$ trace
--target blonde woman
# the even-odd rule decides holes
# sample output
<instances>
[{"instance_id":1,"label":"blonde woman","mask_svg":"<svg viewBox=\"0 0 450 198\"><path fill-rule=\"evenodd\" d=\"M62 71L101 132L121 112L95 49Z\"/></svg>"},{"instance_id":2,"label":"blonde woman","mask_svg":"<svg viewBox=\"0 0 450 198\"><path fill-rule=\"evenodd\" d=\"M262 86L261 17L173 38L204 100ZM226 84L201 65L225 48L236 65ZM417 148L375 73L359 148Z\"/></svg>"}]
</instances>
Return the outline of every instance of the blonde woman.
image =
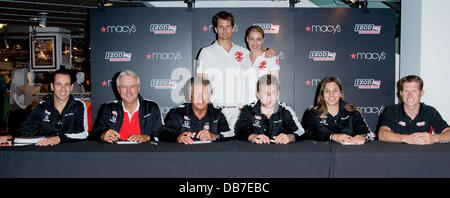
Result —
<instances>
[{"instance_id":1,"label":"blonde woman","mask_svg":"<svg viewBox=\"0 0 450 198\"><path fill-rule=\"evenodd\" d=\"M280 66L278 56L272 56L269 58L266 57L266 50L264 50L264 33L263 29L259 26L254 25L247 29L245 38L250 52L247 57L246 55L242 62L242 67L244 70L245 87L244 88L248 99L248 103L252 102L257 100L256 95L256 84L259 78L265 75L271 75L278 79L279 79Z\"/></svg>"}]
</instances>

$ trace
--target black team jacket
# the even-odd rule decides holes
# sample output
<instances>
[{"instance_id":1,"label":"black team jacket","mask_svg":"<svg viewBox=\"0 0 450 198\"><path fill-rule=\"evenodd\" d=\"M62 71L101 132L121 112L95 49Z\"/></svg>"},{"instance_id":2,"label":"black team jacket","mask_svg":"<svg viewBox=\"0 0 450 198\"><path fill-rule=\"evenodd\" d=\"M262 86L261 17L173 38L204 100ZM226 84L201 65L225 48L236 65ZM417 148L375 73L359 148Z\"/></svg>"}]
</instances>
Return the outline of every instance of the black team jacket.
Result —
<instances>
[{"instance_id":1,"label":"black team jacket","mask_svg":"<svg viewBox=\"0 0 450 198\"><path fill-rule=\"evenodd\" d=\"M305 130L305 134L307 139L315 140L320 141L329 141L332 134L346 134L350 136L361 135L366 135L367 140L372 140L375 138L375 134L369 128L361 114L355 107L350 111L345 108L345 105L350 105L340 99L339 109L340 108L338 113L335 117L328 113L322 118L317 111L318 107L310 107L306 112L303 118L302 123Z\"/></svg>"},{"instance_id":2,"label":"black team jacket","mask_svg":"<svg viewBox=\"0 0 450 198\"><path fill-rule=\"evenodd\" d=\"M170 110L167 115L165 119L165 125L161 128L160 137L161 141L176 142L179 135L184 132L193 132L197 133L202 130L205 129L211 132L211 133L219 135L219 138L215 141L219 141L228 140L234 138L233 134L230 130L228 123L225 116L221 111L221 108L216 108L213 104L209 103L207 109L206 115L200 120L196 116L193 111L192 104L190 103L186 103Z\"/></svg>"},{"instance_id":3,"label":"black team jacket","mask_svg":"<svg viewBox=\"0 0 450 198\"><path fill-rule=\"evenodd\" d=\"M87 112L85 104L80 100L76 99L70 94L69 99L61 114L59 112L54 105L54 96L52 95L47 97L36 106L19 128L15 136L19 135L31 137L34 136L40 132L44 136L59 136L61 144L62 143L70 141L82 140L88 138L88 127Z\"/></svg>"},{"instance_id":4,"label":"black team jacket","mask_svg":"<svg viewBox=\"0 0 450 198\"><path fill-rule=\"evenodd\" d=\"M108 102L102 105L99 111L98 117L96 119L95 125L91 133L92 138L99 140L102 134L110 129L116 130L119 134L123 121L124 117L124 112L121 98L119 100ZM149 100L143 98L142 96L138 95L138 99L140 104L139 109L139 122L141 134L150 136L152 140L158 140L159 131L162 125L162 118L159 106L156 102Z\"/></svg>"},{"instance_id":5,"label":"black team jacket","mask_svg":"<svg viewBox=\"0 0 450 198\"><path fill-rule=\"evenodd\" d=\"M245 140L248 141L248 137L252 134L264 134L271 139L281 133L289 134L293 134L295 136L295 140L299 140L304 132L296 115L294 111L288 106L284 103L279 102L275 105L278 105L275 112L268 119L266 115L261 113L261 104L259 100L256 103L254 102L248 105L245 105L241 111L235 129L236 137L241 140Z\"/></svg>"}]
</instances>

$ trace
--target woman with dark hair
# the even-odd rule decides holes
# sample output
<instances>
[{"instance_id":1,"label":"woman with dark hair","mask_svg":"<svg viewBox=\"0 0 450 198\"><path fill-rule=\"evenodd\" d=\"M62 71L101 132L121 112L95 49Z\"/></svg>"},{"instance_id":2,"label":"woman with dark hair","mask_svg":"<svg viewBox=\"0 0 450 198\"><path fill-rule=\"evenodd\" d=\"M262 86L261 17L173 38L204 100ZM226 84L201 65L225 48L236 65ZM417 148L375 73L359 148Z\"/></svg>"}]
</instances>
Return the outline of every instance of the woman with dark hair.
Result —
<instances>
[{"instance_id":1,"label":"woman with dark hair","mask_svg":"<svg viewBox=\"0 0 450 198\"><path fill-rule=\"evenodd\" d=\"M322 141L327 141L331 140L344 145L362 145L368 140L373 140L375 136L374 133L370 130L361 114L355 105L347 103L344 99L344 95L341 84L337 78L329 76L321 81L319 93L316 102L316 106L311 106L305 114L302 121L302 125L305 130L305 134L307 139Z\"/></svg>"}]
</instances>

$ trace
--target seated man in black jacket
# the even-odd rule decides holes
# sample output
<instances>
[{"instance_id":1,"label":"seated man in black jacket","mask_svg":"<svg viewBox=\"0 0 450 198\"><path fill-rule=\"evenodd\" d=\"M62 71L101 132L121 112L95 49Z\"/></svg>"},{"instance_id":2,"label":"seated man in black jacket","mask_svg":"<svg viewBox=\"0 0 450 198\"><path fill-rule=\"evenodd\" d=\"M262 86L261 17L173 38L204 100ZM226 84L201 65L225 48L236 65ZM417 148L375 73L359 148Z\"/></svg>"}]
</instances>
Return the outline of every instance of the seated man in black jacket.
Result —
<instances>
[{"instance_id":1,"label":"seated man in black jacket","mask_svg":"<svg viewBox=\"0 0 450 198\"><path fill-rule=\"evenodd\" d=\"M165 119L165 125L161 128L160 139L164 141L176 142L186 144L193 144L195 139L202 141L220 141L230 139L234 137L233 133L229 127L226 118L220 108L216 108L213 104L209 103L212 91L209 80L201 76L190 78L189 90L191 103L186 103L170 110Z\"/></svg>"},{"instance_id":2,"label":"seated man in black jacket","mask_svg":"<svg viewBox=\"0 0 450 198\"><path fill-rule=\"evenodd\" d=\"M39 103L33 110L24 122L23 122L14 136L35 136L40 129L42 135L48 137L36 143L37 146L51 146L68 141L84 139L88 136L87 110L85 104L81 101L74 99L71 93L73 87L73 83L70 72L66 70L57 70L54 74L54 80L50 83L52 92L54 90L54 95L48 97ZM1 140L11 141L12 137L10 136L0 137Z\"/></svg>"},{"instance_id":3,"label":"seated man in black jacket","mask_svg":"<svg viewBox=\"0 0 450 198\"><path fill-rule=\"evenodd\" d=\"M278 79L271 75L265 75L258 79L257 88L257 96L259 100L255 103L252 103L243 107L236 125L236 135L238 139L245 140L259 144L270 144L270 142L278 144L287 144L291 142L295 142L304 132L294 111L287 105L278 101L279 93L279 86Z\"/></svg>"},{"instance_id":4,"label":"seated man in black jacket","mask_svg":"<svg viewBox=\"0 0 450 198\"><path fill-rule=\"evenodd\" d=\"M100 118L97 118L92 134L94 138L110 143L118 141L127 141L140 143L152 140L158 141L157 139L159 130L162 125L162 119L159 106L156 102L145 99L139 95L140 87L140 79L136 72L129 70L123 70L118 76L116 81L120 99L103 104L99 111Z\"/></svg>"}]
</instances>

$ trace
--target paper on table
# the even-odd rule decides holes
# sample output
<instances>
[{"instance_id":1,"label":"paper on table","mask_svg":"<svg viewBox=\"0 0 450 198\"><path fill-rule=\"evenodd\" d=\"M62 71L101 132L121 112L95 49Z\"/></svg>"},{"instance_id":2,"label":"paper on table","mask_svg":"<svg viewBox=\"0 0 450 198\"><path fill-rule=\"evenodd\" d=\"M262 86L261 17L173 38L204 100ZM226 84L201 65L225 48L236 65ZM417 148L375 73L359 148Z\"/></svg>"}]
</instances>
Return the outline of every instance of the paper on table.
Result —
<instances>
[{"instance_id":1,"label":"paper on table","mask_svg":"<svg viewBox=\"0 0 450 198\"><path fill-rule=\"evenodd\" d=\"M35 144L40 141L45 139L45 137L34 137L36 138L30 137L25 137L23 138L15 138L14 140L14 144Z\"/></svg>"},{"instance_id":2,"label":"paper on table","mask_svg":"<svg viewBox=\"0 0 450 198\"><path fill-rule=\"evenodd\" d=\"M33 144L31 143L21 143L19 144L15 143L11 146L25 146Z\"/></svg>"},{"instance_id":3,"label":"paper on table","mask_svg":"<svg viewBox=\"0 0 450 198\"><path fill-rule=\"evenodd\" d=\"M138 142L126 141L116 141L117 144L138 144Z\"/></svg>"},{"instance_id":4,"label":"paper on table","mask_svg":"<svg viewBox=\"0 0 450 198\"><path fill-rule=\"evenodd\" d=\"M210 143L213 141L207 140L205 141L194 141L193 145L194 144L201 144Z\"/></svg>"}]
</instances>

